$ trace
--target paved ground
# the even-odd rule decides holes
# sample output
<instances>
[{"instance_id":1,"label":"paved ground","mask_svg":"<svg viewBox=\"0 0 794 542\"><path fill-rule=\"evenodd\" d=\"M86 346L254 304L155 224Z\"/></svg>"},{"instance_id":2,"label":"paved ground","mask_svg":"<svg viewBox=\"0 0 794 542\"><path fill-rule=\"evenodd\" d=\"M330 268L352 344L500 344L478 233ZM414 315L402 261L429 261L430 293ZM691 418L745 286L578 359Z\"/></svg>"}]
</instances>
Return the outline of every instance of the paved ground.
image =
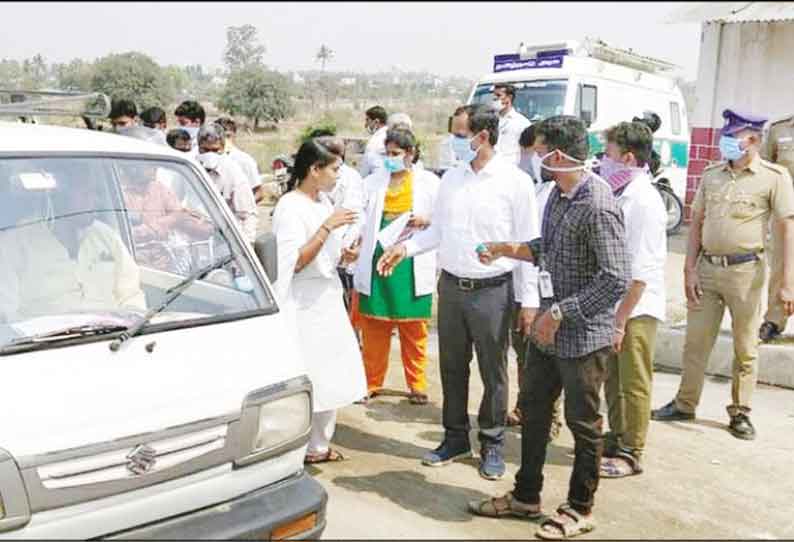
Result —
<instances>
[{"instance_id":1,"label":"paved ground","mask_svg":"<svg viewBox=\"0 0 794 542\"><path fill-rule=\"evenodd\" d=\"M697 422L665 424L651 421L645 474L632 478L602 481L598 491L596 512L599 526L588 538L628 539L663 538L689 539L702 538L794 538L794 521L788 501L794 481L793 461L794 443L794 391L768 387L758 389L753 417L759 436L755 442L738 441L727 432L724 406L730 396L730 382L709 378ZM426 449L435 446L442 436L439 383L435 339L430 346L429 380L432 405L413 406L403 397L379 397L367 406L354 405L341 411L334 443L348 456L348 461L309 468L329 493L328 526L324 538L430 538L517 539L531 537L536 525L520 520L496 520L474 517L466 511L466 502L509 491L520 461L520 432L509 429L506 447L507 474L502 481L488 482L477 475L477 460L469 460L440 468L423 467L419 460ZM544 506L547 513L564 500L572 463L572 437L566 428L556 442L549 445L545 476ZM654 405L660 405L673 397L680 377L657 372L654 387ZM404 387L395 337L387 386L398 391ZM469 410L474 428L482 386L474 368ZM511 385L511 405L517 390ZM472 431L472 441L476 446L476 432ZM516 369L511 359L511 377Z\"/></svg>"}]
</instances>

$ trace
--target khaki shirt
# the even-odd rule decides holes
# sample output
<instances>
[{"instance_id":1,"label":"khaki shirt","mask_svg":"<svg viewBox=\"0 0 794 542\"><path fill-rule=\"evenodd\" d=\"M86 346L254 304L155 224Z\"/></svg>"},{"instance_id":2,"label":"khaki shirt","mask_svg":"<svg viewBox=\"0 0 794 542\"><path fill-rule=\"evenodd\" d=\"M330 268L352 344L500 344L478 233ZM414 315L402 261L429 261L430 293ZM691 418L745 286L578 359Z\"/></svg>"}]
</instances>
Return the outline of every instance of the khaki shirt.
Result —
<instances>
[{"instance_id":1,"label":"khaki shirt","mask_svg":"<svg viewBox=\"0 0 794 542\"><path fill-rule=\"evenodd\" d=\"M763 158L769 161L780 165L786 168L792 177L794 177L794 117L775 123L770 128L762 153Z\"/></svg>"},{"instance_id":2,"label":"khaki shirt","mask_svg":"<svg viewBox=\"0 0 794 542\"><path fill-rule=\"evenodd\" d=\"M780 166L766 161L757 156L748 166L737 172L731 169L728 162L722 162L706 168L693 204L694 212L704 210L704 221L702 233L702 245L705 252L714 255L727 255L743 253L760 252L764 247L770 216L779 219L794 216L794 184L787 170Z\"/></svg>"}]
</instances>

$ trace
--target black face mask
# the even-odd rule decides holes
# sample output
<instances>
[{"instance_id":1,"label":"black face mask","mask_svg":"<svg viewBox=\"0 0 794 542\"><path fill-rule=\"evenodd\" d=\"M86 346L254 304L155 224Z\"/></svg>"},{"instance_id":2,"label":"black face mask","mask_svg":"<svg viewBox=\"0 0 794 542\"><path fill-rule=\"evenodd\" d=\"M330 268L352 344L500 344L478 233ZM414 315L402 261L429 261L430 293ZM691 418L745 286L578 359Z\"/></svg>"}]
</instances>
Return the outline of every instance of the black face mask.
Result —
<instances>
[{"instance_id":1,"label":"black face mask","mask_svg":"<svg viewBox=\"0 0 794 542\"><path fill-rule=\"evenodd\" d=\"M551 182L555 180L554 173L545 169L545 168L541 167L540 170L542 182Z\"/></svg>"}]
</instances>

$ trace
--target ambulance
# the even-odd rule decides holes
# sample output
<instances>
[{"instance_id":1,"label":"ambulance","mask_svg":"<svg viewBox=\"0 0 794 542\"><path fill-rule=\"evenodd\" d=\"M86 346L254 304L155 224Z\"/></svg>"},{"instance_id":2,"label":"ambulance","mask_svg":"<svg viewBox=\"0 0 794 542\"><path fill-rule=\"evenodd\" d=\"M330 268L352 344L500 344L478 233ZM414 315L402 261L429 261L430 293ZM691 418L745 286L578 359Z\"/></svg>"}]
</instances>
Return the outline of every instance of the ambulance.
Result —
<instances>
[{"instance_id":1,"label":"ambulance","mask_svg":"<svg viewBox=\"0 0 794 542\"><path fill-rule=\"evenodd\" d=\"M591 157L602 152L605 146L604 131L622 121L630 121L648 111L656 113L663 121L655 134L654 147L661 157L661 172L655 180L661 192L665 183L677 197L679 205L685 197L689 139L686 105L682 94L671 75L678 67L668 62L610 46L598 39L586 38L582 41L571 41L531 46L520 44L517 53L494 55L492 72L481 78L472 89L467 103L488 103L492 101L494 84L511 83L516 89L514 107L532 122L561 114L578 116L588 125ZM683 210L670 208L677 203L666 199L669 213L679 214ZM683 217L671 216L669 220L676 221Z\"/></svg>"}]
</instances>

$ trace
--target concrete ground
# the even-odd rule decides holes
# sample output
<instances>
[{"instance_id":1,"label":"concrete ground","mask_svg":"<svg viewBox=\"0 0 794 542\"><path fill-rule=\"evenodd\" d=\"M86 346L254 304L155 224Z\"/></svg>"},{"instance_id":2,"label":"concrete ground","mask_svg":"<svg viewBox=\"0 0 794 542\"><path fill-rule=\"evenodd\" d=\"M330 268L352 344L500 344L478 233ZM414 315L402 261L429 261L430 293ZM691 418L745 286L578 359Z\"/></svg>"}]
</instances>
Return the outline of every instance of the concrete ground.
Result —
<instances>
[{"instance_id":1,"label":"concrete ground","mask_svg":"<svg viewBox=\"0 0 794 542\"><path fill-rule=\"evenodd\" d=\"M692 539L794 538L794 525L789 498L794 481L794 436L794 391L761 385L756 395L752 418L759 437L750 442L735 439L726 430L727 417L724 407L730 398L730 381L708 377L697 421L667 424L651 421L644 474L619 480L602 480L596 496L597 530L583 538L634 539L659 538ZM450 539L531 539L536 526L524 520L478 518L467 512L467 502L510 491L520 463L520 430L508 429L506 448L507 475L499 482L486 481L477 474L477 459L462 461L439 469L420 465L421 454L441 441L441 389L437 365L437 340L432 336L428 369L430 405L412 406L404 396L380 396L365 406L355 404L340 411L334 443L349 460L307 468L329 492L327 539L443 538ZM551 513L565 498L571 469L573 440L566 428L549 447L545 471L544 512ZM678 375L655 373L653 405L658 407L674 396L679 380ZM476 416L482 388L476 368L472 367L470 412L473 446L477 451ZM386 387L395 390L405 389L396 337ZM515 363L510 358L511 406L515 401Z\"/></svg>"}]
</instances>

